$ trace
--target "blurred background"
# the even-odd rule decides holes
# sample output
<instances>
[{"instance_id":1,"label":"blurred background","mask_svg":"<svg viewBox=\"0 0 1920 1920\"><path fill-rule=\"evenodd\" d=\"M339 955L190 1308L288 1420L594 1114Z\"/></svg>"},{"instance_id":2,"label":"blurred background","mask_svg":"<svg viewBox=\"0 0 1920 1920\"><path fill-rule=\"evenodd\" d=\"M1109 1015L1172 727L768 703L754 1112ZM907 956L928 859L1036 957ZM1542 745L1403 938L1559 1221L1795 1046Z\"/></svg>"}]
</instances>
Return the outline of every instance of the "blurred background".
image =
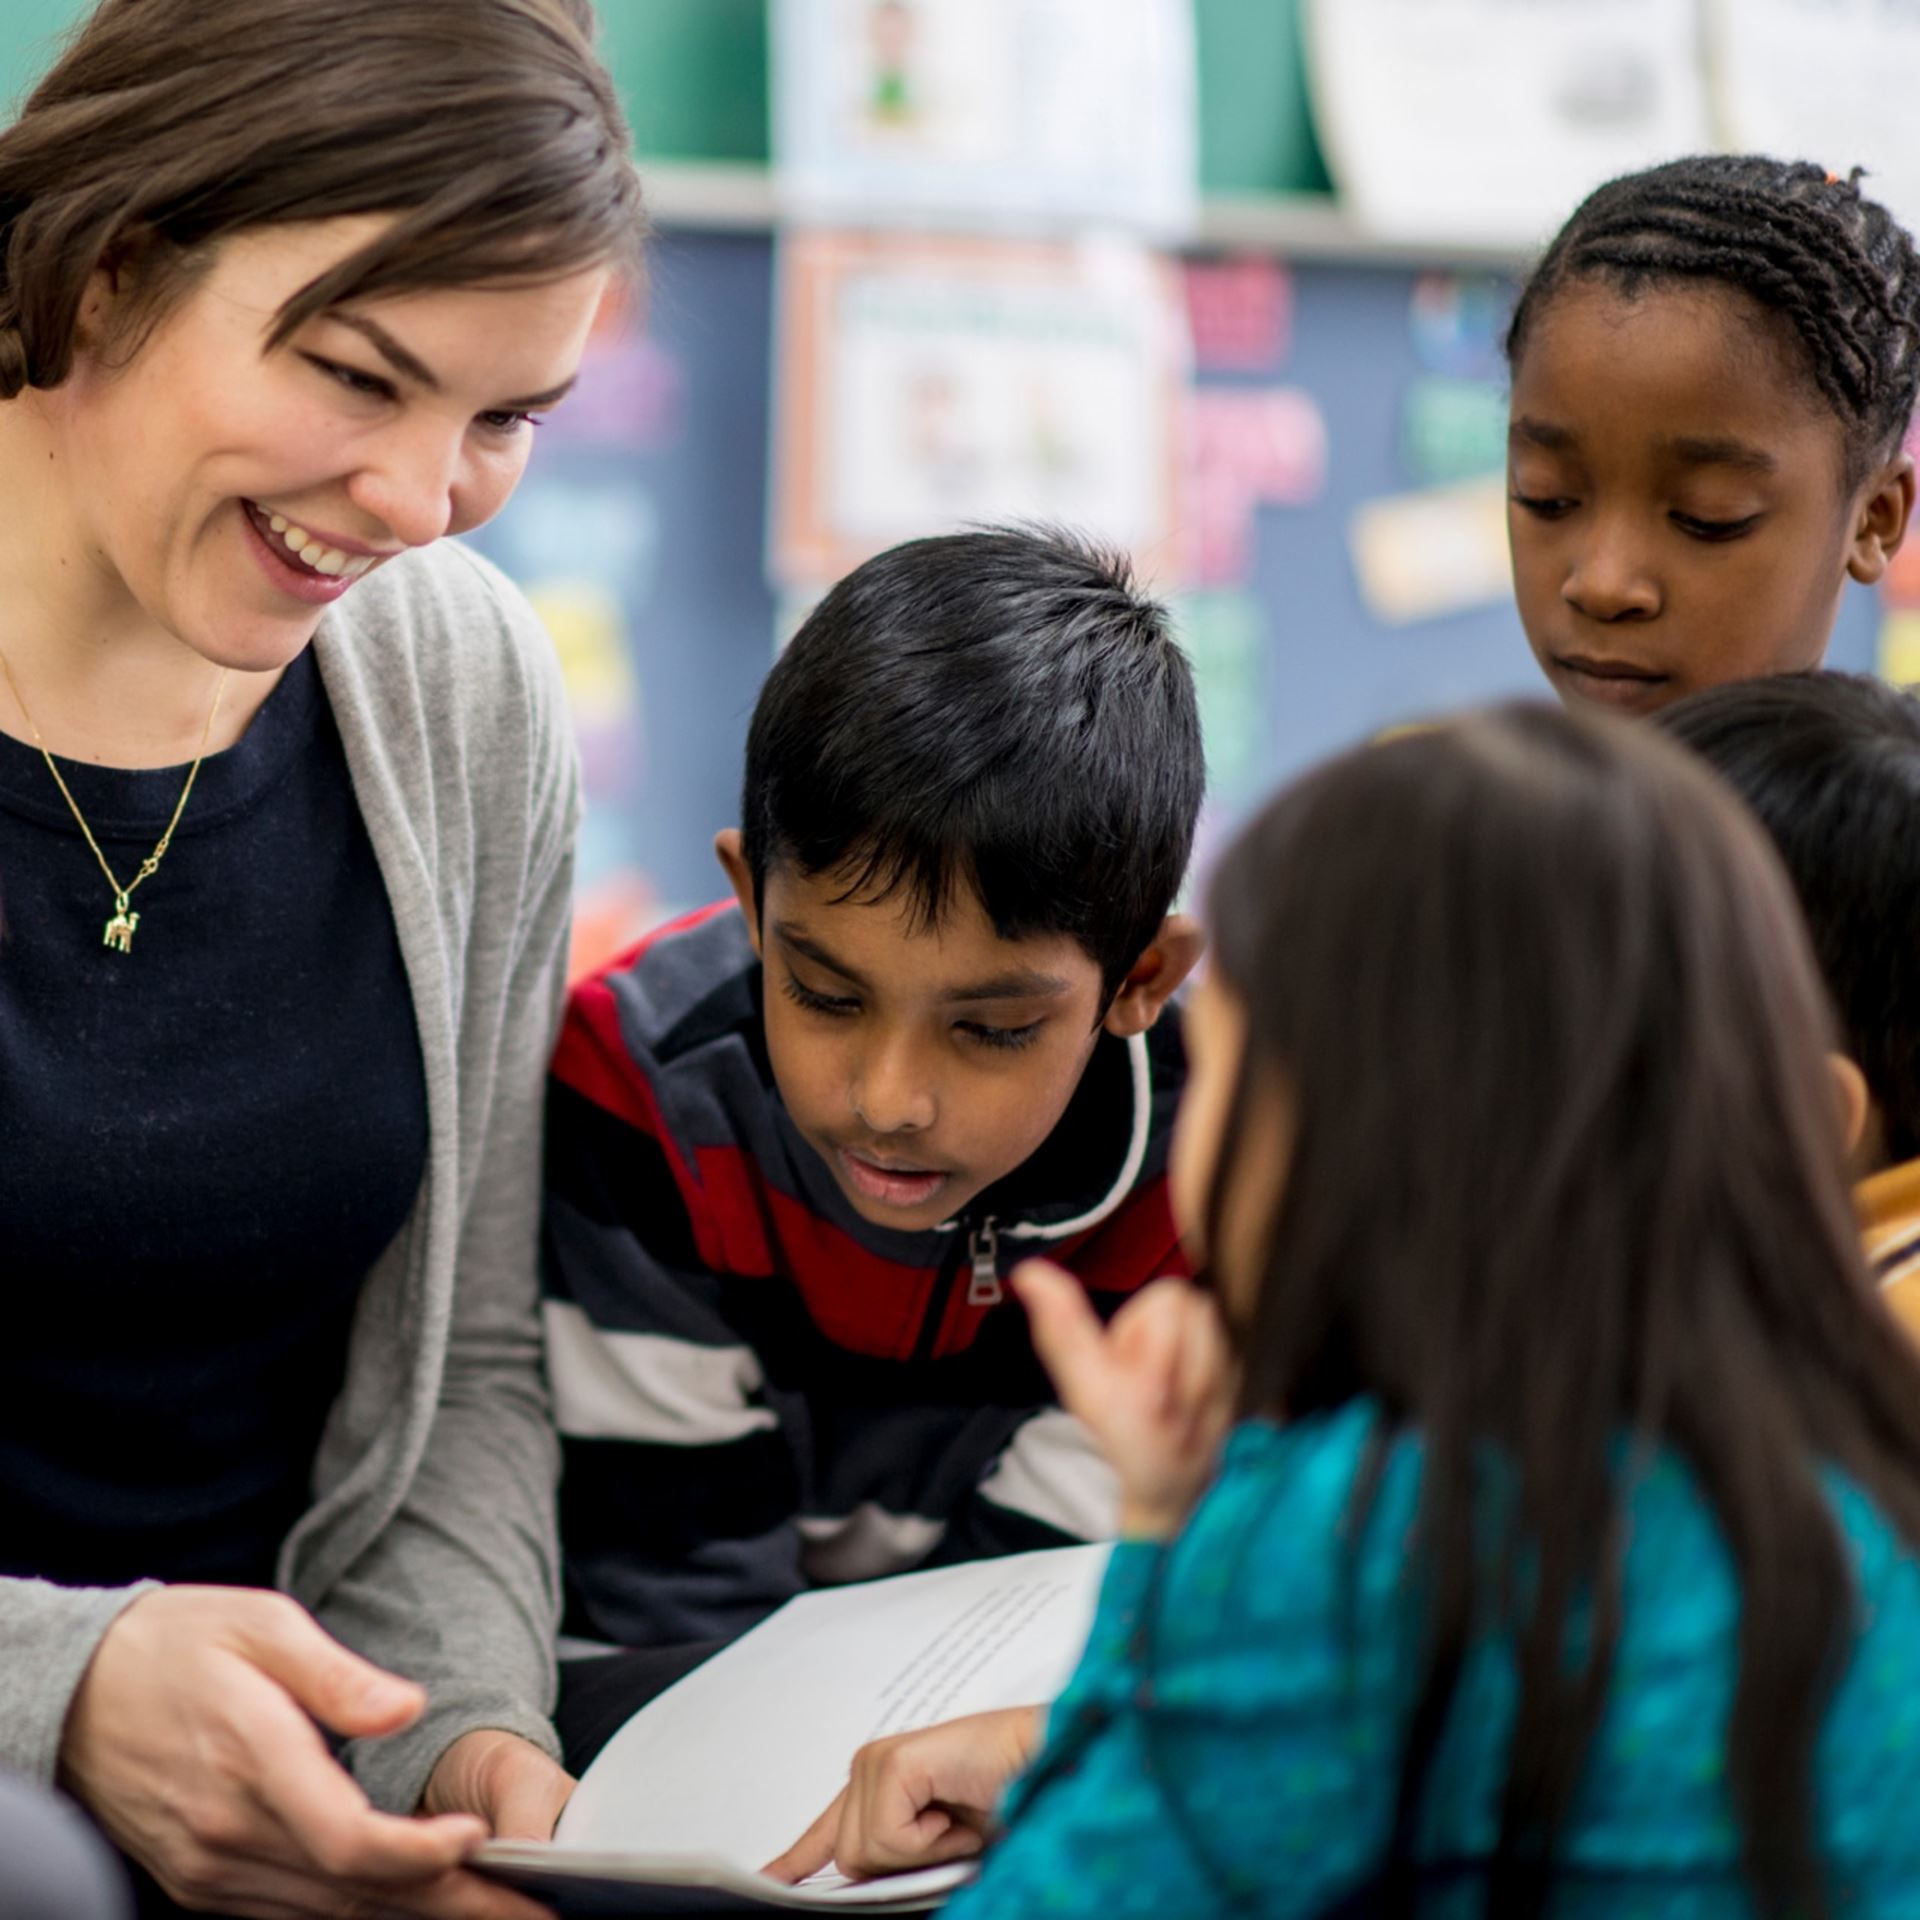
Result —
<instances>
[{"instance_id":1,"label":"blurred background","mask_svg":"<svg viewBox=\"0 0 1920 1920\"><path fill-rule=\"evenodd\" d=\"M1504 525L1504 321L1524 263L1591 185L1648 161L1714 146L1793 152L1839 171L1858 163L1910 225L1920 212L1920 7L1857 0L598 0L604 47L630 112L656 225L647 284L604 314L576 395L540 428L528 476L504 513L472 538L529 591L564 659L590 787L575 963L592 964L663 915L720 893L708 842L735 817L739 754L758 681L809 603L844 569L892 541L988 519L1041 516L1126 546L1146 583L1170 598L1201 681L1212 781L1202 852L1264 789L1357 736L1468 700L1542 690L1509 601ZM1832 661L1920 680L1920 565L1875 594L1851 590ZM87 0L0 2L0 117L12 111Z\"/></svg>"}]
</instances>

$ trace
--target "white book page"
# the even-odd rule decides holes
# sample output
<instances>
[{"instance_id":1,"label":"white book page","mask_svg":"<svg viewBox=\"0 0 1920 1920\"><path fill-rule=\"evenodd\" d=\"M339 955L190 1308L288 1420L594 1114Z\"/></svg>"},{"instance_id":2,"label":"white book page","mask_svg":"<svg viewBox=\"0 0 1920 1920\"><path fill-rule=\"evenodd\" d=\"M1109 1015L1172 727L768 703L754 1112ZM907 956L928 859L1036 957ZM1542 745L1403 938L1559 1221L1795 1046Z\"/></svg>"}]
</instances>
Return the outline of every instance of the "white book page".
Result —
<instances>
[{"instance_id":1,"label":"white book page","mask_svg":"<svg viewBox=\"0 0 1920 1920\"><path fill-rule=\"evenodd\" d=\"M1069 1677L1085 1643L1107 1557L1106 1547L1077 1547L1021 1555L803 1595L663 1694L626 1724L587 1771L554 1836L564 1850L706 1857L752 1872L791 1845L842 1788L854 1751L871 1739L975 1712L1051 1701Z\"/></svg>"}]
</instances>

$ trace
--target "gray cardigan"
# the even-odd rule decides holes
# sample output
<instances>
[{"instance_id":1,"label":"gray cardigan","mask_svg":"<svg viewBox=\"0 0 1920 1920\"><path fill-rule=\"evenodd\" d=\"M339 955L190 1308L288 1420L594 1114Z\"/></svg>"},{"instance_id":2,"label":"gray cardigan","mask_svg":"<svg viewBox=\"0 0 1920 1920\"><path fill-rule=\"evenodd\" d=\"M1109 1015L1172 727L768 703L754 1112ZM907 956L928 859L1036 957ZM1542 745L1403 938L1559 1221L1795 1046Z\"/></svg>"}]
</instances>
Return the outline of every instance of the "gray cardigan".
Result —
<instances>
[{"instance_id":1,"label":"gray cardigan","mask_svg":"<svg viewBox=\"0 0 1920 1920\"><path fill-rule=\"evenodd\" d=\"M366 1278L354 1325L346 1375L314 1464L314 1502L283 1544L277 1577L343 1643L426 1686L431 1704L419 1725L388 1741L353 1743L346 1757L377 1806L410 1812L438 1756L466 1730L508 1728L557 1753L549 1724L558 1600L554 1506L557 1454L541 1367L535 1262L542 1088L562 993L578 794L576 762L553 650L523 598L471 550L443 542L380 567L324 617L313 645L394 914L413 997L428 1094L429 1148L423 1185L406 1225ZM0 1579L0 1767L50 1781L70 1701L102 1634L143 1587L73 1590L34 1580Z\"/></svg>"}]
</instances>

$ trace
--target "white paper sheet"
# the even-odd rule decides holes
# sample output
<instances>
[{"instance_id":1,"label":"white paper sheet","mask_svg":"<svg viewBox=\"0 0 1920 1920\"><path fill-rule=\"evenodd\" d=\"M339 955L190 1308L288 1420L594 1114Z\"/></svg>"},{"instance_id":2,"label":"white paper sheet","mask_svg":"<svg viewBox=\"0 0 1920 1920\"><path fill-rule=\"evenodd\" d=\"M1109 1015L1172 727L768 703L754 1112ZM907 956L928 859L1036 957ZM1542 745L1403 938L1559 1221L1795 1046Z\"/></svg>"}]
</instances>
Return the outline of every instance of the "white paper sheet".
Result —
<instances>
[{"instance_id":1,"label":"white paper sheet","mask_svg":"<svg viewBox=\"0 0 1920 1920\"><path fill-rule=\"evenodd\" d=\"M648 1864L697 1884L725 1886L733 1874L753 1872L792 1843L841 1789L854 1751L871 1739L971 1713L1050 1701L1066 1683L1084 1645L1108 1555L1105 1547L1081 1547L1020 1555L804 1595L678 1683L627 1723L588 1770L560 1822L552 1848L488 1849L501 1866L561 1866L614 1878L647 1878ZM826 1875L805 1896L834 1906L936 1893L966 1875L959 1867L852 1888Z\"/></svg>"}]
</instances>

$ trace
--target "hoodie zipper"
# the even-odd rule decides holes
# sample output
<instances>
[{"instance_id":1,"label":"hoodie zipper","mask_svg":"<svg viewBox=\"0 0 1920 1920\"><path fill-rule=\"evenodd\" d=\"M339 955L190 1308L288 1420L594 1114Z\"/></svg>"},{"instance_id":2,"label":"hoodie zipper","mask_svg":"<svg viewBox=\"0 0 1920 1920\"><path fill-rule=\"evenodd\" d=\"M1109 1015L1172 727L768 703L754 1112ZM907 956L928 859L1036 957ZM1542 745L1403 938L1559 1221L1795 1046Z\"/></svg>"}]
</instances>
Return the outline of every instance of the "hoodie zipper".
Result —
<instances>
[{"instance_id":1,"label":"hoodie zipper","mask_svg":"<svg viewBox=\"0 0 1920 1920\"><path fill-rule=\"evenodd\" d=\"M989 1216L976 1221L963 1218L956 1235L953 1255L942 1263L911 1357L916 1364L930 1359L938 1340L953 1292L963 1266L968 1270L967 1304L976 1307L990 1307L1004 1299L1004 1287L997 1270L998 1248L997 1223Z\"/></svg>"},{"instance_id":2,"label":"hoodie zipper","mask_svg":"<svg viewBox=\"0 0 1920 1920\"><path fill-rule=\"evenodd\" d=\"M996 1222L989 1216L983 1219L969 1236L968 1255L970 1270L967 1303L970 1307L989 1308L1000 1303L1004 1296L1004 1287L998 1271L998 1236Z\"/></svg>"}]
</instances>

